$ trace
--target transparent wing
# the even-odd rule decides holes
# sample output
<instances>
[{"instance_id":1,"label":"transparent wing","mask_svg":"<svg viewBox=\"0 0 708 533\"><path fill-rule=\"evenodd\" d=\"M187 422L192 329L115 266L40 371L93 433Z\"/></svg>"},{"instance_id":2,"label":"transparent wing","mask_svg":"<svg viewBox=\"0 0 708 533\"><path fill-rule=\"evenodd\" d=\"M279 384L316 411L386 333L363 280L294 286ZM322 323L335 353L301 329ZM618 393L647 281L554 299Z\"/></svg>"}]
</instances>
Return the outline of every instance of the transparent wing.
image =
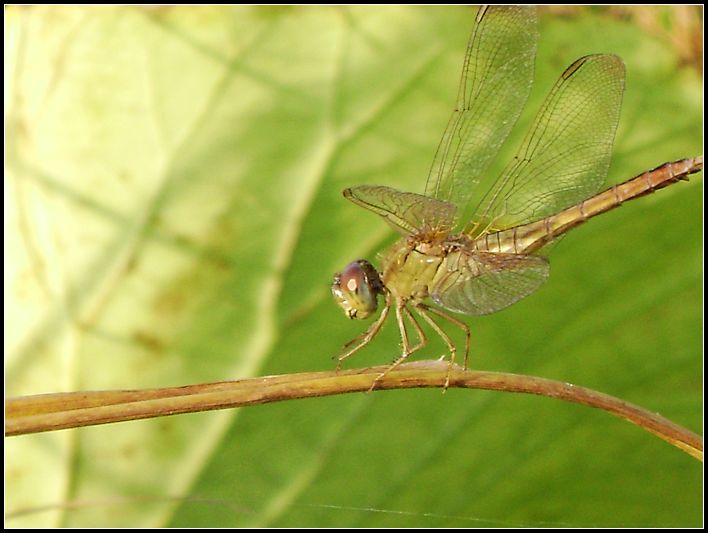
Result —
<instances>
[{"instance_id":1,"label":"transparent wing","mask_svg":"<svg viewBox=\"0 0 708 533\"><path fill-rule=\"evenodd\" d=\"M605 180L609 164L622 101L625 69L621 59L613 55L590 55L577 60L563 73L542 106L517 154L481 201L465 231L473 235L479 234L486 229L503 229L541 219L579 202L597 192Z\"/></svg>"},{"instance_id":2,"label":"transparent wing","mask_svg":"<svg viewBox=\"0 0 708 533\"><path fill-rule=\"evenodd\" d=\"M447 265L448 273L433 290L431 297L439 305L449 310L470 315L482 315L492 313L513 304L538 289L547 280L549 273L549 263L545 257L500 253L475 252L468 254L464 253L448 257Z\"/></svg>"},{"instance_id":3,"label":"transparent wing","mask_svg":"<svg viewBox=\"0 0 708 533\"><path fill-rule=\"evenodd\" d=\"M535 8L526 6L487 6L480 8L467 46L456 105L437 150L425 188L426 195L454 203L463 211L482 174L496 154L516 122L526 102L532 82L537 40L537 22Z\"/></svg>"},{"instance_id":4,"label":"transparent wing","mask_svg":"<svg viewBox=\"0 0 708 533\"><path fill-rule=\"evenodd\" d=\"M346 198L355 203L378 214L383 218L400 233L407 235L414 234L426 229L450 230L455 218L456 207L451 203L413 193L403 192L384 186L358 186L351 188L345 189L343 193Z\"/></svg>"}]
</instances>

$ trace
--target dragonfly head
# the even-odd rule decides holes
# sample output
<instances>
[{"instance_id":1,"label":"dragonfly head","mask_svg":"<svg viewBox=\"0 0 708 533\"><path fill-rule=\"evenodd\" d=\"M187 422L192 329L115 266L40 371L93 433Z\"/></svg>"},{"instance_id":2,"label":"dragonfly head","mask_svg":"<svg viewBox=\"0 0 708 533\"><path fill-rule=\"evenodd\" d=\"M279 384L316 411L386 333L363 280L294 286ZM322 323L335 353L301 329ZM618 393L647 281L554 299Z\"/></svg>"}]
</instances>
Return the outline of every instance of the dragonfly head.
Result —
<instances>
[{"instance_id":1,"label":"dragonfly head","mask_svg":"<svg viewBox=\"0 0 708 533\"><path fill-rule=\"evenodd\" d=\"M358 260L351 263L340 273L335 274L334 280L331 289L336 302L350 319L365 319L377 310L377 297L384 292L382 283L378 273L371 263L365 260Z\"/></svg>"}]
</instances>

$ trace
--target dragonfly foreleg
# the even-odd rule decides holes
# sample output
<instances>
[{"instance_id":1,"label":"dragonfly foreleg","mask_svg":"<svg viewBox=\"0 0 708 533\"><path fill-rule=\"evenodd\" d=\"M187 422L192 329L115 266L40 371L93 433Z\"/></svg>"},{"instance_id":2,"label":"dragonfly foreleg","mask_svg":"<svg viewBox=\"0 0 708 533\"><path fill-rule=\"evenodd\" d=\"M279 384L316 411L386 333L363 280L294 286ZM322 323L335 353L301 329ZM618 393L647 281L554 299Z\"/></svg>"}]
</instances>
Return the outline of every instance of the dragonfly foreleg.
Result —
<instances>
[{"instance_id":1,"label":"dragonfly foreleg","mask_svg":"<svg viewBox=\"0 0 708 533\"><path fill-rule=\"evenodd\" d=\"M378 334L386 319L391 307L390 297L388 294L386 297L385 305L380 315L374 323L364 332L345 344L344 348L348 350L339 355L336 370L339 370L343 361L365 346Z\"/></svg>"},{"instance_id":2,"label":"dragonfly foreleg","mask_svg":"<svg viewBox=\"0 0 708 533\"><path fill-rule=\"evenodd\" d=\"M401 335L403 352L386 370L376 377L369 390L370 392L380 380L390 372L405 361L410 355L424 347L427 343L427 338L421 327L405 304L398 304L396 307L396 313L397 321ZM404 318L408 318L415 330L419 340L418 344L411 348L407 330L405 326Z\"/></svg>"}]
</instances>

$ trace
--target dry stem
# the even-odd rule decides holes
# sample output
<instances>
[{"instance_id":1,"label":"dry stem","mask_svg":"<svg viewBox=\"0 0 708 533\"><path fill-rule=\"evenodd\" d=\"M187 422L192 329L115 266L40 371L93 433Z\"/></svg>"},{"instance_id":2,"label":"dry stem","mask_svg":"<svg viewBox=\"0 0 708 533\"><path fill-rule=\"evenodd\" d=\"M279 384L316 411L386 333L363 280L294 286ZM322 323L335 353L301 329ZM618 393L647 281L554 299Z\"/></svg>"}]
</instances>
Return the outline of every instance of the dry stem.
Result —
<instances>
[{"instance_id":1,"label":"dry stem","mask_svg":"<svg viewBox=\"0 0 708 533\"><path fill-rule=\"evenodd\" d=\"M282 375L158 389L59 393L13 398L6 400L6 436L16 435L186 413L253 405L277 401L330 395L369 390L373 381L388 367L379 366L362 369ZM529 393L560 399L602 409L627 420L651 432L701 461L703 454L702 440L700 436L656 414L611 396L579 386L531 376L495 372L465 371L455 365L450 374L450 387ZM422 361L404 364L387 374L376 383L374 389L391 389L425 387L442 387L447 377L448 364L441 361Z\"/></svg>"}]
</instances>

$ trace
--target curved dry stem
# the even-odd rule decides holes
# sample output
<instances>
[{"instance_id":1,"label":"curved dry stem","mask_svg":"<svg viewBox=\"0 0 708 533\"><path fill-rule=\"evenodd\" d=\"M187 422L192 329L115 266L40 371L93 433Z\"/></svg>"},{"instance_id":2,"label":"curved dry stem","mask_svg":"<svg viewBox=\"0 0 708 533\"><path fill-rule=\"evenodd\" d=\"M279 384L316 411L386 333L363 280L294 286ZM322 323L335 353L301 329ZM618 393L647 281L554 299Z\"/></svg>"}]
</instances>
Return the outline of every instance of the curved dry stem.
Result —
<instances>
[{"instance_id":1,"label":"curved dry stem","mask_svg":"<svg viewBox=\"0 0 708 533\"><path fill-rule=\"evenodd\" d=\"M369 390L373 382L389 367L379 366L362 369L281 375L158 389L115 391L95 391L48 394L7 399L5 409L6 420L5 435L9 436L155 417L268 403L277 401L330 395ZM702 437L656 414L606 394L570 384L532 376L493 372L465 371L455 365L450 373L450 387L467 388L536 394L598 408L625 419L649 431L701 461L703 456ZM392 389L443 386L448 375L448 363L441 361L423 361L399 365L375 383L375 389Z\"/></svg>"}]
</instances>

